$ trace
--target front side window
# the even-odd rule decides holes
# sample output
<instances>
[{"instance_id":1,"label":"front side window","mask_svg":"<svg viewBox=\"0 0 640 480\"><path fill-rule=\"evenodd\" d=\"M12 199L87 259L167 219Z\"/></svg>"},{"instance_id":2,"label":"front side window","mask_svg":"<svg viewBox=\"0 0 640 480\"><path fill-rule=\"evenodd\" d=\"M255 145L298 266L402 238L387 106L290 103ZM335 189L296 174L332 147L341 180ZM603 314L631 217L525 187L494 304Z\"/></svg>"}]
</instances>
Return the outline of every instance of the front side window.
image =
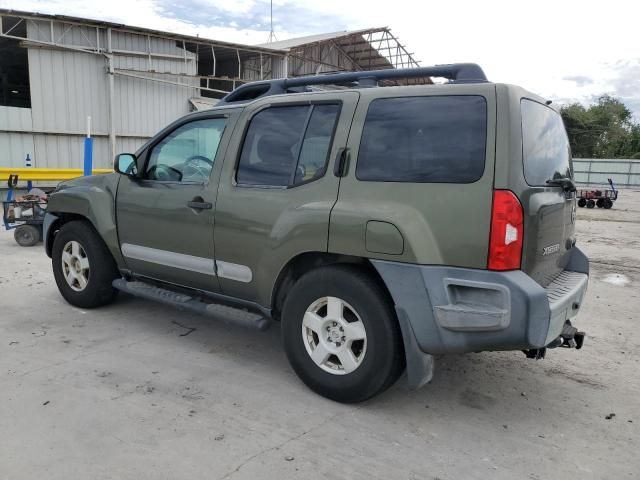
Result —
<instances>
[{"instance_id":1,"label":"front side window","mask_svg":"<svg viewBox=\"0 0 640 480\"><path fill-rule=\"evenodd\" d=\"M212 170L220 140L224 131L226 120L222 118L197 120L183 125L174 130L152 148L146 170L146 178L150 180L204 183L208 180Z\"/></svg>"},{"instance_id":2,"label":"front side window","mask_svg":"<svg viewBox=\"0 0 640 480\"><path fill-rule=\"evenodd\" d=\"M564 177L572 178L570 145L561 116L551 108L534 101L522 98L521 104L523 152L524 176L528 184L534 186L547 186L546 180Z\"/></svg>"},{"instance_id":3,"label":"front side window","mask_svg":"<svg viewBox=\"0 0 640 480\"><path fill-rule=\"evenodd\" d=\"M359 180L389 182L469 183L478 180L484 172L487 129L487 105L483 96L429 96L423 97L386 98L372 101L367 112L357 159L356 176Z\"/></svg>"},{"instance_id":4,"label":"front side window","mask_svg":"<svg viewBox=\"0 0 640 480\"><path fill-rule=\"evenodd\" d=\"M275 107L268 108L257 113L252 119L246 135L239 161L236 177L237 183L241 185L290 187L321 178L325 172L336 122L340 111L340 106L335 104L319 104L314 105Z\"/></svg>"}]
</instances>

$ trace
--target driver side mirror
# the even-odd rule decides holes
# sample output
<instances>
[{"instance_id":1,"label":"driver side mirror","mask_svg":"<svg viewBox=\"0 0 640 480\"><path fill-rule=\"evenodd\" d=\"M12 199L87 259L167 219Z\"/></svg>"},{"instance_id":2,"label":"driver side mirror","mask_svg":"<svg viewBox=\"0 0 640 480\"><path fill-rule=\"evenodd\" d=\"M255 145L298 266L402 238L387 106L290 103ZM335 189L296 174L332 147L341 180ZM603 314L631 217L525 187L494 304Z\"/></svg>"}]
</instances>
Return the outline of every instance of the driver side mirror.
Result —
<instances>
[{"instance_id":1,"label":"driver side mirror","mask_svg":"<svg viewBox=\"0 0 640 480\"><path fill-rule=\"evenodd\" d=\"M137 160L135 154L126 153L116 155L114 162L114 169L117 173L133 177L137 175Z\"/></svg>"}]
</instances>

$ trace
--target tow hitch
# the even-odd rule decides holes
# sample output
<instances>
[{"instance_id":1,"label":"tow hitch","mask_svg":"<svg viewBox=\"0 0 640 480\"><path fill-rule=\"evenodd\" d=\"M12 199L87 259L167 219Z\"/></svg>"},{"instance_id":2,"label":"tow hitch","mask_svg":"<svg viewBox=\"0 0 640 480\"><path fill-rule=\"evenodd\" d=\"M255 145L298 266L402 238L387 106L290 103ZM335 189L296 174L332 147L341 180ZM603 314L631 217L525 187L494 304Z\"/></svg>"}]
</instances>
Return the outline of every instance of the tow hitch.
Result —
<instances>
[{"instance_id":1,"label":"tow hitch","mask_svg":"<svg viewBox=\"0 0 640 480\"><path fill-rule=\"evenodd\" d=\"M556 348L560 347L565 348L573 348L578 349L582 348L585 336L585 332L578 331L578 329L572 326L570 320L567 320L564 325L560 336L545 347L537 349L533 349L523 350L527 358L538 359L544 358L546 353L547 348Z\"/></svg>"}]
</instances>

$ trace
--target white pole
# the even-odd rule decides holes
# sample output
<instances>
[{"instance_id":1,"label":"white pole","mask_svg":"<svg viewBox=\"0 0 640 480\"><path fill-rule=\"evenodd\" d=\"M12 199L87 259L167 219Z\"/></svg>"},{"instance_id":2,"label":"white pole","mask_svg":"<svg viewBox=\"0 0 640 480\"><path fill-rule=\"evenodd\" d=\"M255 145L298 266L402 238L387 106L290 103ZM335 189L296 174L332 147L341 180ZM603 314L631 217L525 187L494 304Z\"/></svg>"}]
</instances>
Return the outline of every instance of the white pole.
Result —
<instances>
[{"instance_id":1,"label":"white pole","mask_svg":"<svg viewBox=\"0 0 640 480\"><path fill-rule=\"evenodd\" d=\"M87 116L87 138L91 138L91 116Z\"/></svg>"}]
</instances>

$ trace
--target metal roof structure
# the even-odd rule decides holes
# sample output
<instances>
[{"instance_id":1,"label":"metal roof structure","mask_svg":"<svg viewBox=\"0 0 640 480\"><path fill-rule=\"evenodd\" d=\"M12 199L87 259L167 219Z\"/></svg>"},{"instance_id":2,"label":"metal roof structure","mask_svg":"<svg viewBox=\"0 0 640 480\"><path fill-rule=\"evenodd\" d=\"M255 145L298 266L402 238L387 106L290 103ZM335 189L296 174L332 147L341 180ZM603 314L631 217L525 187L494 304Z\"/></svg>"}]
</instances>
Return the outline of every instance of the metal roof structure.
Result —
<instances>
[{"instance_id":1,"label":"metal roof structure","mask_svg":"<svg viewBox=\"0 0 640 480\"><path fill-rule=\"evenodd\" d=\"M387 68L407 68L420 67L419 63L407 49L400 43L398 38L393 35L388 27L380 27L357 30L327 33L295 38L258 45L260 47L286 51L291 55L307 58L309 50L315 47L326 46L329 50L334 49L340 51L352 60L352 70L375 70ZM342 67L338 65L334 67Z\"/></svg>"},{"instance_id":2,"label":"metal roof structure","mask_svg":"<svg viewBox=\"0 0 640 480\"><path fill-rule=\"evenodd\" d=\"M118 31L124 31L132 33L137 33L154 37L160 37L164 39L172 39L180 41L191 42L206 44L213 44L217 46L233 49L240 49L244 51L252 51L258 53L276 54L283 55L283 52L278 52L277 49L266 46L254 46L205 38L197 36L179 34L140 27L105 21L64 15L52 14L47 14L9 9L4 9L0 8L0 14L4 16L10 16L19 18L25 20L29 19L38 20L49 20L59 22L70 25L103 27Z\"/></svg>"}]
</instances>

